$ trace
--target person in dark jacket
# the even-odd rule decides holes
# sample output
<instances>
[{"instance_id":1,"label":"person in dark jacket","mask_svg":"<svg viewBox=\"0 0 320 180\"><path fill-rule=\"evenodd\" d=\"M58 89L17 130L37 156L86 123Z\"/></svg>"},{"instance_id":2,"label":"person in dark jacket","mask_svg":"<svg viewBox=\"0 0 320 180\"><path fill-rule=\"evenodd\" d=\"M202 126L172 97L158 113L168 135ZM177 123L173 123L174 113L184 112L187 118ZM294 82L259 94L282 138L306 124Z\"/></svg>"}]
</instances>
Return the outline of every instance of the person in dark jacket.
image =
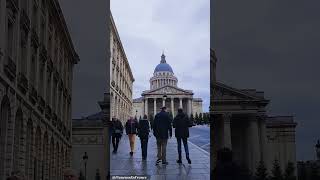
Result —
<instances>
[{"instance_id":1,"label":"person in dark jacket","mask_svg":"<svg viewBox=\"0 0 320 180\"><path fill-rule=\"evenodd\" d=\"M180 109L179 107L177 116L174 118L173 123L173 128L175 128L175 136L177 140L178 154L179 157L178 158L177 163L182 163L181 156L181 141L183 142L186 156L186 158L189 164L191 164L191 161L189 157L189 153L188 144L187 140L189 136L189 126L190 124L188 116L185 114L181 108Z\"/></svg>"},{"instance_id":2,"label":"person in dark jacket","mask_svg":"<svg viewBox=\"0 0 320 180\"><path fill-rule=\"evenodd\" d=\"M112 139L113 149L113 153L116 153L118 148L119 143L123 133L123 126L120 120L115 118L112 118L112 124L111 122L112 132Z\"/></svg>"},{"instance_id":3,"label":"person in dark jacket","mask_svg":"<svg viewBox=\"0 0 320 180\"><path fill-rule=\"evenodd\" d=\"M166 160L166 151L167 141L170 135L170 139L172 136L172 120L168 113L166 111L166 107L162 107L160 112L155 116L153 127L153 133L157 140L157 147L158 151L157 158L158 158L156 164L159 164L162 160L162 164L163 164L167 165L168 163Z\"/></svg>"},{"instance_id":4,"label":"person in dark jacket","mask_svg":"<svg viewBox=\"0 0 320 180\"><path fill-rule=\"evenodd\" d=\"M145 160L147 156L148 139L149 137L150 127L149 122L147 118L147 115L144 115L143 120L142 118L139 122L138 135L140 137L142 153L142 159Z\"/></svg>"},{"instance_id":5,"label":"person in dark jacket","mask_svg":"<svg viewBox=\"0 0 320 180\"><path fill-rule=\"evenodd\" d=\"M126 134L127 134L129 138L131 151L130 150L130 154L132 157L135 147L135 140L137 132L138 126L138 121L132 117L130 117L130 118L126 123L125 128L126 126Z\"/></svg>"}]
</instances>

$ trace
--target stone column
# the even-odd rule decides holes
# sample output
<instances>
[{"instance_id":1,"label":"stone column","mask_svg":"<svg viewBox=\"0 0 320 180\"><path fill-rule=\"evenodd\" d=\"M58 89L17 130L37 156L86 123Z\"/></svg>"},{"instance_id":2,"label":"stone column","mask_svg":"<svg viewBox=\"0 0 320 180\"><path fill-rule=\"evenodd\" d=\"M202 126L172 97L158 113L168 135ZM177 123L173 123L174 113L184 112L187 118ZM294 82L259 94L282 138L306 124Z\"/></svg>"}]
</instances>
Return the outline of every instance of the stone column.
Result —
<instances>
[{"instance_id":1,"label":"stone column","mask_svg":"<svg viewBox=\"0 0 320 180\"><path fill-rule=\"evenodd\" d=\"M182 105L182 98L179 98L179 108L180 108L184 107Z\"/></svg>"},{"instance_id":2,"label":"stone column","mask_svg":"<svg viewBox=\"0 0 320 180\"><path fill-rule=\"evenodd\" d=\"M250 119L249 125L250 139L251 148L250 146L251 153L249 154L251 155L250 159L251 161L249 162L250 166L250 170L253 172L255 171L258 164L260 160L260 139L259 135L258 122L256 116L251 116Z\"/></svg>"},{"instance_id":3,"label":"stone column","mask_svg":"<svg viewBox=\"0 0 320 180\"><path fill-rule=\"evenodd\" d=\"M260 149L261 147L261 152L260 157L261 155L261 160L264 161L265 165L267 165L267 162L266 162L268 158L266 150L267 146L266 127L266 120L267 116L266 115L263 115L259 116L259 122L260 136L260 140L261 144ZM270 166L269 168L271 168ZM268 170L268 167L267 168Z\"/></svg>"},{"instance_id":4,"label":"stone column","mask_svg":"<svg viewBox=\"0 0 320 180\"><path fill-rule=\"evenodd\" d=\"M154 117L156 114L156 100L158 99L154 98Z\"/></svg>"},{"instance_id":5,"label":"stone column","mask_svg":"<svg viewBox=\"0 0 320 180\"><path fill-rule=\"evenodd\" d=\"M227 114L223 114L223 143L223 147L232 150L231 132L231 116L233 116L229 113L225 113Z\"/></svg>"},{"instance_id":6,"label":"stone column","mask_svg":"<svg viewBox=\"0 0 320 180\"><path fill-rule=\"evenodd\" d=\"M191 99L188 99L187 109L187 113L189 117L190 116L192 112L190 111L192 111L191 108Z\"/></svg>"},{"instance_id":7,"label":"stone column","mask_svg":"<svg viewBox=\"0 0 320 180\"><path fill-rule=\"evenodd\" d=\"M171 101L171 109L172 115L174 118L174 98L172 96Z\"/></svg>"},{"instance_id":8,"label":"stone column","mask_svg":"<svg viewBox=\"0 0 320 180\"><path fill-rule=\"evenodd\" d=\"M141 113L144 115L145 113L145 101L143 99L142 104L142 108L143 106L142 111ZM135 113L134 111L133 113Z\"/></svg>"},{"instance_id":9,"label":"stone column","mask_svg":"<svg viewBox=\"0 0 320 180\"><path fill-rule=\"evenodd\" d=\"M144 114L148 115L148 98L145 98L145 109ZM137 118L138 118L138 117L137 116Z\"/></svg>"}]
</instances>

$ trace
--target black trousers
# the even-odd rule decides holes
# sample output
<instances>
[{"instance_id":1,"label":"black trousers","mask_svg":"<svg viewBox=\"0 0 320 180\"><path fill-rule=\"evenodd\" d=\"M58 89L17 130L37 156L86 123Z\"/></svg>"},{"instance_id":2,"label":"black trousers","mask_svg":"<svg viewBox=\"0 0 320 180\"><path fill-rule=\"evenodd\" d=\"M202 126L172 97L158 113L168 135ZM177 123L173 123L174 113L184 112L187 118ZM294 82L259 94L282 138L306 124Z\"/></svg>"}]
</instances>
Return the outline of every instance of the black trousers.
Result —
<instances>
[{"instance_id":1,"label":"black trousers","mask_svg":"<svg viewBox=\"0 0 320 180\"><path fill-rule=\"evenodd\" d=\"M113 135L112 138L112 142L114 151L117 151L118 147L121 137L122 136L117 135Z\"/></svg>"},{"instance_id":2,"label":"black trousers","mask_svg":"<svg viewBox=\"0 0 320 180\"><path fill-rule=\"evenodd\" d=\"M146 137L140 138L141 142L142 156L144 158L148 157L147 156L148 141L148 136Z\"/></svg>"}]
</instances>

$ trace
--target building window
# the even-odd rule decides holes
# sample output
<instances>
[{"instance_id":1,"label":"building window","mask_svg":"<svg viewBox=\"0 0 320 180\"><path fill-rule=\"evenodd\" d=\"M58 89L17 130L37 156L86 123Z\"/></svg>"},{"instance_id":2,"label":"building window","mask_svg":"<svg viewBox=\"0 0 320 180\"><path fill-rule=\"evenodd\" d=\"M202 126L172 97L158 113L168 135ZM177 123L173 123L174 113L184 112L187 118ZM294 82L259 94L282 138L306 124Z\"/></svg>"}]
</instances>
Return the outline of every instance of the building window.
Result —
<instances>
[{"instance_id":1,"label":"building window","mask_svg":"<svg viewBox=\"0 0 320 180\"><path fill-rule=\"evenodd\" d=\"M33 131L32 122L33 121L29 120L27 125L26 140L26 144L25 161L25 173L29 180L30 179L33 177L33 172L34 172L32 168L33 163L32 159L33 161L32 151L33 153ZM35 169L37 168L35 167L34 167Z\"/></svg>"},{"instance_id":2,"label":"building window","mask_svg":"<svg viewBox=\"0 0 320 180\"><path fill-rule=\"evenodd\" d=\"M13 57L13 40L14 42L13 35L14 26L10 21L8 24L7 40L7 54L8 56L12 61Z\"/></svg>"},{"instance_id":3,"label":"building window","mask_svg":"<svg viewBox=\"0 0 320 180\"><path fill-rule=\"evenodd\" d=\"M44 64L40 64L39 71L39 91L41 96L43 97L44 93Z\"/></svg>"},{"instance_id":4,"label":"building window","mask_svg":"<svg viewBox=\"0 0 320 180\"><path fill-rule=\"evenodd\" d=\"M29 10L28 12L29 8L29 3L28 5L29 1L27 0L20 0L22 10L24 10L28 16Z\"/></svg>"},{"instance_id":5,"label":"building window","mask_svg":"<svg viewBox=\"0 0 320 180\"><path fill-rule=\"evenodd\" d=\"M51 74L49 71L47 74L47 78L46 93L46 100L49 105L51 101L50 102L50 98L51 92L50 94L51 84Z\"/></svg>"},{"instance_id":6,"label":"building window","mask_svg":"<svg viewBox=\"0 0 320 180\"><path fill-rule=\"evenodd\" d=\"M13 170L15 171L20 170L20 158L22 158L21 154L24 141L23 143L23 114L21 110L22 109L19 109L16 114L15 122L14 127L14 138L13 151L18 153L14 156L13 157Z\"/></svg>"},{"instance_id":7,"label":"building window","mask_svg":"<svg viewBox=\"0 0 320 180\"><path fill-rule=\"evenodd\" d=\"M30 82L33 87L35 86L36 72L36 64L37 50L34 46L32 49L32 55L30 69Z\"/></svg>"},{"instance_id":8,"label":"building window","mask_svg":"<svg viewBox=\"0 0 320 180\"><path fill-rule=\"evenodd\" d=\"M41 19L40 35L40 42L44 44L45 38L45 21L43 16Z\"/></svg>"},{"instance_id":9,"label":"building window","mask_svg":"<svg viewBox=\"0 0 320 180\"><path fill-rule=\"evenodd\" d=\"M6 134L8 122L10 121L10 116L11 116L9 99L5 96L2 101L1 103L0 112L0 119L1 117L0 126L0 144L3 144L0 146L0 179L4 179L4 173L5 151L5 146L3 145L6 141Z\"/></svg>"},{"instance_id":10,"label":"building window","mask_svg":"<svg viewBox=\"0 0 320 180\"><path fill-rule=\"evenodd\" d=\"M32 23L31 21L32 25L33 29L34 27L34 30L37 30L38 26L38 9L35 4L33 7L32 19ZM27 0L23 0L25 1Z\"/></svg>"},{"instance_id":11,"label":"building window","mask_svg":"<svg viewBox=\"0 0 320 180\"><path fill-rule=\"evenodd\" d=\"M25 75L26 75L27 69L27 64L26 66L27 58L27 43L28 35L23 29L21 32L21 39L20 37L21 45L20 59L19 64L20 68L20 72Z\"/></svg>"}]
</instances>

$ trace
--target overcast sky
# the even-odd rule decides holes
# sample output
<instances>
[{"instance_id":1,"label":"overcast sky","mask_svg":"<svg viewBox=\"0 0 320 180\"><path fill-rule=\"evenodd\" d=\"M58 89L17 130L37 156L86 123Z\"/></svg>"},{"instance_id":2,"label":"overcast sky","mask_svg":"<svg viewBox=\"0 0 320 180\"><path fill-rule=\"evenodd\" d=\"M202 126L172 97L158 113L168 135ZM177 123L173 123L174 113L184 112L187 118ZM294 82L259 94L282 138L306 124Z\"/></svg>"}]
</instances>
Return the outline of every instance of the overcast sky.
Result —
<instances>
[{"instance_id":1,"label":"overcast sky","mask_svg":"<svg viewBox=\"0 0 320 180\"><path fill-rule=\"evenodd\" d=\"M210 91L209 86L210 81L209 76L210 72L209 65L210 31L210 0L136 0L111 0L111 10L125 51L135 79L134 86L134 98L140 97L143 90L149 90L149 80L153 75L156 65L160 63L160 57L164 49L167 62L171 66L179 81L177 86L184 89L194 90L194 97L199 97L203 99L203 110L208 112Z\"/></svg>"},{"instance_id":2,"label":"overcast sky","mask_svg":"<svg viewBox=\"0 0 320 180\"><path fill-rule=\"evenodd\" d=\"M217 79L236 88L255 88L258 90L265 91L266 98L272 100L268 109L271 115L293 115L296 122L298 122L296 137L297 143L297 160L308 160L315 159L315 150L314 146L318 138L320 138L320 120L319 116L320 108L320 84L319 80L320 74L319 68L320 66L320 23L319 19L320 15L320 1L312 0L308 1L290 0L262 0L258 1L252 0L244 0L240 1L236 0L219 0L214 2L212 10L215 15L211 22L213 33L211 37L211 45L215 48L218 59L217 70Z\"/></svg>"}]
</instances>

